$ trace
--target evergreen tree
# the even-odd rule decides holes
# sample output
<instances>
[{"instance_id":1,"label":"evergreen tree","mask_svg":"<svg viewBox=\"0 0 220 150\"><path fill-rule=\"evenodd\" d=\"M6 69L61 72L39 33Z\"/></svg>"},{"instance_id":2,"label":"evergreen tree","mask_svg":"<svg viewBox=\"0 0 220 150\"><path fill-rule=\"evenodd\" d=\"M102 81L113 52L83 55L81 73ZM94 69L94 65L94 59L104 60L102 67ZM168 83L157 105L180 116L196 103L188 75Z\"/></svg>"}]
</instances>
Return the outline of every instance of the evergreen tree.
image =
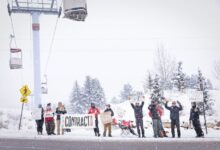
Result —
<instances>
[{"instance_id":1,"label":"evergreen tree","mask_svg":"<svg viewBox=\"0 0 220 150\"><path fill-rule=\"evenodd\" d=\"M175 86L178 90L179 91L183 91L184 90L186 86L185 85L185 75L182 71L182 62L178 62L178 67L175 73L174 74L173 80L174 88Z\"/></svg>"},{"instance_id":2,"label":"evergreen tree","mask_svg":"<svg viewBox=\"0 0 220 150\"><path fill-rule=\"evenodd\" d=\"M148 74L148 75L144 82L144 91L146 94L149 90L150 93L153 87L153 80L151 75L149 71Z\"/></svg>"},{"instance_id":3,"label":"evergreen tree","mask_svg":"<svg viewBox=\"0 0 220 150\"><path fill-rule=\"evenodd\" d=\"M151 100L158 102L160 105L162 103L162 99L161 98L163 94L159 83L159 79L158 75L156 75L153 83L153 89L151 95Z\"/></svg>"},{"instance_id":4,"label":"evergreen tree","mask_svg":"<svg viewBox=\"0 0 220 150\"><path fill-rule=\"evenodd\" d=\"M105 95L104 92L103 88L102 88L100 83L98 79L92 79L92 94L91 92L92 96L91 95L92 102L94 102L98 106L103 109L105 107L106 103Z\"/></svg>"},{"instance_id":5,"label":"evergreen tree","mask_svg":"<svg viewBox=\"0 0 220 150\"><path fill-rule=\"evenodd\" d=\"M71 113L82 114L84 113L84 103L82 103L82 92L80 86L79 86L77 81L76 80L74 87L73 86L73 91L71 95L70 104L70 108L69 108Z\"/></svg>"},{"instance_id":6,"label":"evergreen tree","mask_svg":"<svg viewBox=\"0 0 220 150\"><path fill-rule=\"evenodd\" d=\"M202 113L203 111L204 113L204 108L206 112L207 111L208 116L209 115L211 115L215 112L214 111L212 107L214 104L214 100L210 98L210 96L208 92L207 81L203 76L201 71L199 69L198 72L198 90L201 91L202 91L203 95L203 102L201 102L199 103L199 107ZM203 105L204 103L204 107Z\"/></svg>"},{"instance_id":7,"label":"evergreen tree","mask_svg":"<svg viewBox=\"0 0 220 150\"><path fill-rule=\"evenodd\" d=\"M124 102L124 101L128 100L129 95L130 96L133 96L134 92L132 86L129 84L125 84L123 87L123 88L120 94L120 102Z\"/></svg>"},{"instance_id":8,"label":"evergreen tree","mask_svg":"<svg viewBox=\"0 0 220 150\"><path fill-rule=\"evenodd\" d=\"M88 110L92 101L93 101L91 95L92 97L92 80L90 76L86 76L86 81L85 79L82 95L83 95L82 98L82 102L84 105L84 109L87 110Z\"/></svg>"},{"instance_id":9,"label":"evergreen tree","mask_svg":"<svg viewBox=\"0 0 220 150\"><path fill-rule=\"evenodd\" d=\"M84 106L85 109L87 110L90 106L91 103L95 103L98 107L103 108L105 105L105 96L103 88L102 88L98 79L93 79L89 76L87 76L84 84L83 92L83 96L82 100L85 105Z\"/></svg>"},{"instance_id":10,"label":"evergreen tree","mask_svg":"<svg viewBox=\"0 0 220 150\"><path fill-rule=\"evenodd\" d=\"M118 104L120 101L118 98L114 97L111 99L111 103L114 104Z\"/></svg>"}]
</instances>

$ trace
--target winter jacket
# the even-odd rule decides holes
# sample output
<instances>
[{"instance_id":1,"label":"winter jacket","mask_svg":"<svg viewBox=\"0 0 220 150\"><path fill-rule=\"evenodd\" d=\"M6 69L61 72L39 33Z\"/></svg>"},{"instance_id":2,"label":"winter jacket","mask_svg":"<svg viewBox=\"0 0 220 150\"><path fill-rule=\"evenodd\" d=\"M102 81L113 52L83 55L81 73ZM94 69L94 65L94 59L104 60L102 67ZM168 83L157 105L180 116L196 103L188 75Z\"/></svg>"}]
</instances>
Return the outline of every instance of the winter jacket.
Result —
<instances>
[{"instance_id":1,"label":"winter jacket","mask_svg":"<svg viewBox=\"0 0 220 150\"><path fill-rule=\"evenodd\" d=\"M58 107L56 108L57 120L60 120L61 119L61 115L64 114L68 113L67 112L64 108L64 110L60 110Z\"/></svg>"},{"instance_id":2,"label":"winter jacket","mask_svg":"<svg viewBox=\"0 0 220 150\"><path fill-rule=\"evenodd\" d=\"M153 105L149 105L148 110L149 108L149 116L153 119L160 119L160 118L162 114L162 110L158 107L160 106Z\"/></svg>"},{"instance_id":3,"label":"winter jacket","mask_svg":"<svg viewBox=\"0 0 220 150\"><path fill-rule=\"evenodd\" d=\"M111 112L111 116L114 116L114 113L112 109L111 108L107 108L104 112Z\"/></svg>"},{"instance_id":4,"label":"winter jacket","mask_svg":"<svg viewBox=\"0 0 220 150\"><path fill-rule=\"evenodd\" d=\"M166 102L165 107L166 109L170 110L170 119L173 120L179 120L179 111L181 111L183 109L181 104L178 102L179 106L180 107L176 106L167 107L169 106L167 106L168 102Z\"/></svg>"},{"instance_id":5,"label":"winter jacket","mask_svg":"<svg viewBox=\"0 0 220 150\"><path fill-rule=\"evenodd\" d=\"M191 108L190 113L190 118L189 119L190 121L199 120L199 115L200 111L199 108Z\"/></svg>"},{"instance_id":6,"label":"winter jacket","mask_svg":"<svg viewBox=\"0 0 220 150\"><path fill-rule=\"evenodd\" d=\"M99 109L95 107L91 107L89 110L88 114L95 114L96 119L98 116L99 113L100 115L100 110Z\"/></svg>"},{"instance_id":7,"label":"winter jacket","mask_svg":"<svg viewBox=\"0 0 220 150\"><path fill-rule=\"evenodd\" d=\"M49 108L47 108L44 113L45 121L46 123L50 122L54 120L54 114L51 108L47 109Z\"/></svg>"},{"instance_id":8,"label":"winter jacket","mask_svg":"<svg viewBox=\"0 0 220 150\"><path fill-rule=\"evenodd\" d=\"M134 110L135 118L138 119L142 119L143 117L143 113L142 109L144 105L144 102L142 102L141 105L137 106L135 106L135 105L131 103L131 105Z\"/></svg>"}]
</instances>

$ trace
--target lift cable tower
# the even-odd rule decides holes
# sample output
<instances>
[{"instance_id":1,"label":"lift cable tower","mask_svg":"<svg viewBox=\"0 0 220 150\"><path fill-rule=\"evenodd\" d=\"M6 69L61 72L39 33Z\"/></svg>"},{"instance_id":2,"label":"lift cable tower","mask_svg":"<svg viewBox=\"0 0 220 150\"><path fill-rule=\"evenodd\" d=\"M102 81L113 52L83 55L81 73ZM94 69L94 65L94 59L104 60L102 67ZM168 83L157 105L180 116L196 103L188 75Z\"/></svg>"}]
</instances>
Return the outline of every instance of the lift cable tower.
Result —
<instances>
[{"instance_id":1,"label":"lift cable tower","mask_svg":"<svg viewBox=\"0 0 220 150\"><path fill-rule=\"evenodd\" d=\"M32 19L32 23L33 41L33 52L34 78L34 87L33 91L34 95L34 107L38 107L39 104L41 104L41 75L40 56L40 24L39 17L41 14L50 15L57 15L59 18L62 10L60 6L58 9L58 5L57 0L11 0L11 1L10 5L8 2L8 12L11 17L12 12L13 13L26 13L31 15Z\"/></svg>"}]
</instances>

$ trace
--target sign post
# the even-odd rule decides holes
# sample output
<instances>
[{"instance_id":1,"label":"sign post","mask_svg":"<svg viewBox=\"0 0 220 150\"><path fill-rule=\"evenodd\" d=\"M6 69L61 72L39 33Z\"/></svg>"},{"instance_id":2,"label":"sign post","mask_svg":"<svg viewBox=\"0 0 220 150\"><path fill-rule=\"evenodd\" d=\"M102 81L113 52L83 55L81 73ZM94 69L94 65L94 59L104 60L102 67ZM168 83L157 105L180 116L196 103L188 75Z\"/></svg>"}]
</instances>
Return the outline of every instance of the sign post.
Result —
<instances>
[{"instance_id":1,"label":"sign post","mask_svg":"<svg viewBox=\"0 0 220 150\"><path fill-rule=\"evenodd\" d=\"M19 124L19 131L21 127L21 124L23 112L24 103L27 103L28 101L27 95L28 97L31 93L31 92L27 85L24 85L20 90L20 92L22 96L20 99L21 104L22 102L22 107L21 112Z\"/></svg>"}]
</instances>

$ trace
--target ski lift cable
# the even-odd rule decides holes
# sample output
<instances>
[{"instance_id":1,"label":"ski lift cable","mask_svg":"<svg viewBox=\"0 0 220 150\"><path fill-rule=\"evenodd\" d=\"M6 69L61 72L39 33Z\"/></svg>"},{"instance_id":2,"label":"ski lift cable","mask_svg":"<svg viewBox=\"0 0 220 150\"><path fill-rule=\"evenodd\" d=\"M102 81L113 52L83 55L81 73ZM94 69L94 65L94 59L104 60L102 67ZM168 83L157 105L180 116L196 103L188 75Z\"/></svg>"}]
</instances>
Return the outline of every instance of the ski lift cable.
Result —
<instances>
[{"instance_id":1,"label":"ski lift cable","mask_svg":"<svg viewBox=\"0 0 220 150\"><path fill-rule=\"evenodd\" d=\"M45 69L44 74L45 76L47 73L47 71L50 58L52 51L54 40L57 28L58 21L60 16L58 16L56 20L56 21L53 33L52 38L49 49L49 52L47 57ZM59 8L61 8L63 2L62 0Z\"/></svg>"},{"instance_id":2,"label":"ski lift cable","mask_svg":"<svg viewBox=\"0 0 220 150\"><path fill-rule=\"evenodd\" d=\"M13 20L11 15L10 14L10 19L12 31L15 45L16 49L17 47L17 45L15 33ZM9 6L9 0L7 0L8 4Z\"/></svg>"}]
</instances>

